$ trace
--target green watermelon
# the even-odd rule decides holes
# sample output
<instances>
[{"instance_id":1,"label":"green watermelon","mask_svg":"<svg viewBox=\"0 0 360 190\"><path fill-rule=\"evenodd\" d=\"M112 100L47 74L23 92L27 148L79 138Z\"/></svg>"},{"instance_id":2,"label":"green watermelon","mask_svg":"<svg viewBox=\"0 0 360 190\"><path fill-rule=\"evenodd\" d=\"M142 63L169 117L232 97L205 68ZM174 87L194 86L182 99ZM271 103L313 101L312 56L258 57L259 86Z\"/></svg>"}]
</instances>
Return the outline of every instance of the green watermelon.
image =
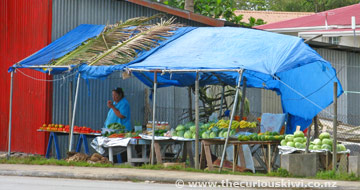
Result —
<instances>
[{"instance_id":1,"label":"green watermelon","mask_svg":"<svg viewBox=\"0 0 360 190\"><path fill-rule=\"evenodd\" d=\"M287 146L291 147L295 147L295 143L293 142L289 142L288 141Z\"/></svg>"},{"instance_id":2,"label":"green watermelon","mask_svg":"<svg viewBox=\"0 0 360 190\"><path fill-rule=\"evenodd\" d=\"M176 128L176 131L181 131L185 130L185 126L180 124L180 126L179 124Z\"/></svg>"},{"instance_id":3,"label":"green watermelon","mask_svg":"<svg viewBox=\"0 0 360 190\"><path fill-rule=\"evenodd\" d=\"M320 134L319 137L321 140L325 139L325 138L329 139L330 138L330 134L326 132L324 132Z\"/></svg>"},{"instance_id":4,"label":"green watermelon","mask_svg":"<svg viewBox=\"0 0 360 190\"><path fill-rule=\"evenodd\" d=\"M296 131L295 133L294 131L294 135L295 139L297 137L304 137L304 133L301 131Z\"/></svg>"}]
</instances>

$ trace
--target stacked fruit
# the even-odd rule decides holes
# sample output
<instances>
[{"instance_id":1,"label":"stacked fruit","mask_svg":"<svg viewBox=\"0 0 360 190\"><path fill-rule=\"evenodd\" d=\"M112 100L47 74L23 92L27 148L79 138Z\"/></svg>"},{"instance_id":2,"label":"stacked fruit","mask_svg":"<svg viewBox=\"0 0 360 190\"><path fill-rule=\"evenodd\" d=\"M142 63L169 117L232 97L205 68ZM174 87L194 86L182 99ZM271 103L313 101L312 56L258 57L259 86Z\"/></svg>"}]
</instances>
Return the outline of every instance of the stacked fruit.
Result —
<instances>
[{"instance_id":1,"label":"stacked fruit","mask_svg":"<svg viewBox=\"0 0 360 190\"><path fill-rule=\"evenodd\" d=\"M272 141L279 141L285 138L284 137L284 136L279 134L278 132L270 132L268 131L264 133L253 133L249 135L239 135L238 138L239 141Z\"/></svg>"},{"instance_id":2,"label":"stacked fruit","mask_svg":"<svg viewBox=\"0 0 360 190\"><path fill-rule=\"evenodd\" d=\"M231 129L244 128L256 128L257 124L257 122L250 122L243 120L239 121L233 120L231 125ZM231 120L222 120L224 119L220 120L216 123L212 123L210 126L210 130L213 127L217 126L219 128L228 128L230 121Z\"/></svg>"},{"instance_id":3,"label":"stacked fruit","mask_svg":"<svg viewBox=\"0 0 360 190\"><path fill-rule=\"evenodd\" d=\"M286 135L284 140L281 141L281 146L287 146L302 149L304 149L306 146L307 137L304 137L304 133L301 131L295 131L294 134L290 135Z\"/></svg>"},{"instance_id":4,"label":"stacked fruit","mask_svg":"<svg viewBox=\"0 0 360 190\"><path fill-rule=\"evenodd\" d=\"M199 137L204 139L220 137L226 137L227 135L227 128L220 128L211 123L206 123L208 124L200 124L199 131ZM196 133L196 126L192 123L190 122L184 125L181 124L177 126L175 130L171 132L171 136L173 136L182 137L190 139L195 139ZM236 133L234 129L233 128L230 132L230 136L234 135Z\"/></svg>"},{"instance_id":5,"label":"stacked fruit","mask_svg":"<svg viewBox=\"0 0 360 190\"><path fill-rule=\"evenodd\" d=\"M61 124L44 124L38 129L48 131L67 131L65 130L66 128L67 127Z\"/></svg>"},{"instance_id":6,"label":"stacked fruit","mask_svg":"<svg viewBox=\"0 0 360 190\"><path fill-rule=\"evenodd\" d=\"M286 135L285 140L281 141L281 146L286 146L293 147L301 149L305 149L306 145L306 141L307 139L302 131L297 131L292 135ZM315 141L311 141L309 146L309 150L327 150L332 151L333 141L333 139L331 138L329 133L325 132L324 132L319 135L319 138L315 139L313 140ZM346 151L346 147L342 144L337 144L337 151Z\"/></svg>"},{"instance_id":7,"label":"stacked fruit","mask_svg":"<svg viewBox=\"0 0 360 190\"><path fill-rule=\"evenodd\" d=\"M69 125L55 124L44 124L38 129L46 131L55 131L66 132L70 132L70 127ZM86 134L93 133L100 133L100 131L98 131L94 130L89 127L87 127L83 126L83 127L74 126L74 132L77 133L82 133Z\"/></svg>"}]
</instances>

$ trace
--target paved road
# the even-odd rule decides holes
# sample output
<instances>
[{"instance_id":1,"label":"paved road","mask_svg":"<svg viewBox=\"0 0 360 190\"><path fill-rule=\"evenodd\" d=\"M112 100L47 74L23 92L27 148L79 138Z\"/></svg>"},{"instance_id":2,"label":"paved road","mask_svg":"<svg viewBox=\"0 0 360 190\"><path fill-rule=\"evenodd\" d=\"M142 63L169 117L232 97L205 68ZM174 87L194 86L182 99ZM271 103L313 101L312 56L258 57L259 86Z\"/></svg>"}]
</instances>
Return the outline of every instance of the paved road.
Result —
<instances>
[{"instance_id":1,"label":"paved road","mask_svg":"<svg viewBox=\"0 0 360 190\"><path fill-rule=\"evenodd\" d=\"M161 184L141 182L137 183L138 182L114 181L86 180L80 179L63 179L55 178L33 177L29 177L7 176L0 176L0 189L3 190L58 190L83 190L81 189L90 190L97 190L101 189L106 190L121 190L119 189L133 190L154 189L158 190L177 189L174 184Z\"/></svg>"}]
</instances>

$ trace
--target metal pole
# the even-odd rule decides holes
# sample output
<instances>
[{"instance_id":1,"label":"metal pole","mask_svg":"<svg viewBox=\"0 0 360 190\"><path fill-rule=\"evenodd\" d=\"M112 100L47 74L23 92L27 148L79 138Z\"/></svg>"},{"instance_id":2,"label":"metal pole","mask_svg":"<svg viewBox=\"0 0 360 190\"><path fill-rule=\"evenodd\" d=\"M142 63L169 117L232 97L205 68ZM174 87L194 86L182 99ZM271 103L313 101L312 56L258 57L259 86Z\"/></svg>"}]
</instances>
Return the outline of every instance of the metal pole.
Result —
<instances>
[{"instance_id":1,"label":"metal pole","mask_svg":"<svg viewBox=\"0 0 360 190\"><path fill-rule=\"evenodd\" d=\"M228 128L227 135L225 142L223 151L220 165L219 170L219 172L221 172L223 165L223 164L225 157L226 149L228 142L229 135L233 119L236 108L239 93L240 85L243 73L243 70L241 70L239 74L238 84L236 90L235 98L232 110L229 124ZM236 163L235 161L234 163Z\"/></svg>"},{"instance_id":2,"label":"metal pole","mask_svg":"<svg viewBox=\"0 0 360 190\"><path fill-rule=\"evenodd\" d=\"M73 103L72 104L73 99L72 101L73 95L72 97L73 91L73 84L72 80L69 84L69 123L70 127L72 124L72 115ZM70 139L69 137L68 142L70 145Z\"/></svg>"},{"instance_id":3,"label":"metal pole","mask_svg":"<svg viewBox=\"0 0 360 190\"><path fill-rule=\"evenodd\" d=\"M157 73L155 70L154 75L154 84L153 89L154 87L153 103L153 111L152 128L152 133L151 150L151 165L154 165L154 143L155 127L155 117L156 99L157 83Z\"/></svg>"},{"instance_id":4,"label":"metal pole","mask_svg":"<svg viewBox=\"0 0 360 190\"><path fill-rule=\"evenodd\" d=\"M12 107L13 91L13 79L14 71L11 72L10 89L10 98L9 113L9 117L8 134L8 150L7 159L10 159L11 149L11 129L12 113Z\"/></svg>"},{"instance_id":5,"label":"metal pole","mask_svg":"<svg viewBox=\"0 0 360 190\"><path fill-rule=\"evenodd\" d=\"M81 79L80 72L78 77L76 89L75 96L74 104L73 113L71 125L70 136L69 148L69 152L71 152L72 151L73 137L74 124L76 109L77 105L78 93L79 89L80 77Z\"/></svg>"},{"instance_id":6,"label":"metal pole","mask_svg":"<svg viewBox=\"0 0 360 190\"><path fill-rule=\"evenodd\" d=\"M218 119L221 119L222 115L223 102L224 98L225 86L223 83L222 88L222 92L221 96L220 109Z\"/></svg>"},{"instance_id":7,"label":"metal pole","mask_svg":"<svg viewBox=\"0 0 360 190\"><path fill-rule=\"evenodd\" d=\"M242 94L241 102L240 111L240 119L241 121L244 115L245 100L246 96L246 81L247 81L246 77L243 77L243 81Z\"/></svg>"},{"instance_id":8,"label":"metal pole","mask_svg":"<svg viewBox=\"0 0 360 190\"><path fill-rule=\"evenodd\" d=\"M336 171L337 159L337 126L337 82L334 82L334 97L333 102L334 110L333 127L333 158L333 171Z\"/></svg>"},{"instance_id":9,"label":"metal pole","mask_svg":"<svg viewBox=\"0 0 360 190\"><path fill-rule=\"evenodd\" d=\"M72 99L73 95L72 97L73 91L73 83L72 80L69 84L69 125L72 125L72 108L73 106Z\"/></svg>"},{"instance_id":10,"label":"metal pole","mask_svg":"<svg viewBox=\"0 0 360 190\"><path fill-rule=\"evenodd\" d=\"M199 169L199 74L200 73L196 72L195 90L195 123L196 129L195 146L195 168L198 169Z\"/></svg>"}]
</instances>

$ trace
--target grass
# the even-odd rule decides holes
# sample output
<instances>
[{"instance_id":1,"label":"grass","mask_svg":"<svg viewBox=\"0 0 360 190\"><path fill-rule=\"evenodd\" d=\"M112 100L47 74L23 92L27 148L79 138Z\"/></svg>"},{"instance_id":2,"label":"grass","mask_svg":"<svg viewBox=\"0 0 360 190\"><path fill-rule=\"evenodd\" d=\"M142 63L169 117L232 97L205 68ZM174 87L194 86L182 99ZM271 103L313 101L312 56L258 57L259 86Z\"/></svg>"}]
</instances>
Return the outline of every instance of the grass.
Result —
<instances>
[{"instance_id":1,"label":"grass","mask_svg":"<svg viewBox=\"0 0 360 190\"><path fill-rule=\"evenodd\" d=\"M347 173L343 173L332 171L320 171L322 172L318 172L316 176L317 179L327 179L336 180L353 181L359 181L360 179L360 177L355 177L357 176L353 173L349 174Z\"/></svg>"},{"instance_id":2,"label":"grass","mask_svg":"<svg viewBox=\"0 0 360 190\"><path fill-rule=\"evenodd\" d=\"M157 165L145 164L137 167L125 164L118 165L108 164L102 164L98 163L96 164L92 164L85 162L68 162L64 160L58 160L53 158L47 159L41 156L30 156L27 157L12 158L8 160L5 158L0 160L0 164L18 164L41 165L52 165L67 166L90 167L117 168L131 168L138 169L161 170L181 171L190 172L206 173L223 174L240 175L255 176L259 176L282 177L298 177L296 176L292 176L287 170L280 168L277 170L267 174L262 173L240 172L235 172L224 170L220 173L216 170L212 171L206 170L201 170L188 167L189 168L184 168L180 166L173 166L165 167L162 165ZM356 181L360 181L360 177L356 177L355 174L340 173L332 171L323 171L317 173L316 177L312 177L309 179L318 179L335 180Z\"/></svg>"}]
</instances>

